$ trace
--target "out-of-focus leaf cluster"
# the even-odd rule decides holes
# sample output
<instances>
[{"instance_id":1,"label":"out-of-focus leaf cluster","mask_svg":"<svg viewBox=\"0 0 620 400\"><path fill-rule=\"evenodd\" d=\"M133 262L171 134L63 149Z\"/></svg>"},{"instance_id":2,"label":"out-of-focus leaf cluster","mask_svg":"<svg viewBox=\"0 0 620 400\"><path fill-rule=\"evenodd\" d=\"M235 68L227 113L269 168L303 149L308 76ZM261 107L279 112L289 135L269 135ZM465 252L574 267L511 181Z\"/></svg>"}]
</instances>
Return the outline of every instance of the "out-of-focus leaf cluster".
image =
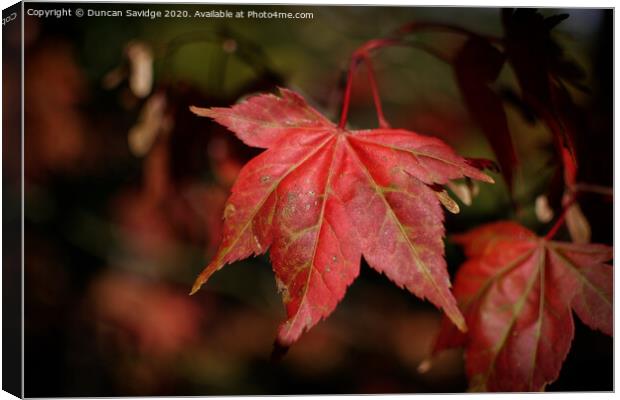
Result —
<instances>
[{"instance_id":1,"label":"out-of-focus leaf cluster","mask_svg":"<svg viewBox=\"0 0 620 400\"><path fill-rule=\"evenodd\" d=\"M137 21L128 26L120 19L58 20L25 19L25 183L26 396L188 395L330 393L454 392L466 389L461 353L453 352L423 367L439 324L439 314L366 268L334 315L305 336L278 364L269 360L273 336L283 314L266 257L240 262L213 279L209 290L187 297L192 281L218 245L225 200L240 168L257 153L219 126L190 114L189 105L228 106L251 94L272 90L281 85L297 89L334 121L338 116L342 87L340 79L350 52L367 39L382 37L407 22L429 20L461 25L486 37L508 35L497 9L304 7L316 14L312 21L222 21L180 20ZM397 48L388 50L374 62L386 112L394 126L438 136L468 156L493 158L494 141L485 139L482 108L476 112L461 93L463 85L483 87L479 95L503 102L505 120L523 167L515 176L514 199L523 205L522 219L535 229L546 226L535 218L535 198L546 193L558 165L545 116L524 97L526 74L490 71L456 72L452 66L423 51ZM592 140L575 139L579 170L577 185L587 183L605 187L611 185L611 101L606 38L610 30L608 12L571 9L569 18L548 31L557 18L540 19L536 13L510 14L510 40L521 40L514 27L521 19L532 19L546 36L539 45L550 46L546 68L563 83L555 86L559 111L553 117L576 119L579 132L590 132ZM555 388L609 389L610 341L578 328L576 342ZM461 215L447 217L448 231L458 231L513 214L507 183L492 187L475 187L464 181L450 189L460 201ZM421 35L415 39L447 54L460 54L462 64L477 65L468 54L487 51L495 61L509 62L518 55L499 56L484 43L465 43L461 36L441 32ZM590 221L592 241L611 241L610 204L584 194L580 212ZM371 91L360 68L351 106L351 124L359 128L375 128ZM559 198L548 195L547 204L556 214L566 185L560 171ZM452 271L463 255L448 242L447 255ZM566 59L568 53L583 67L585 77ZM565 50L561 53L551 44L557 41ZM502 168L507 160L496 155ZM558 13L545 9L546 17ZM245 6L226 6L235 11Z\"/></svg>"}]
</instances>

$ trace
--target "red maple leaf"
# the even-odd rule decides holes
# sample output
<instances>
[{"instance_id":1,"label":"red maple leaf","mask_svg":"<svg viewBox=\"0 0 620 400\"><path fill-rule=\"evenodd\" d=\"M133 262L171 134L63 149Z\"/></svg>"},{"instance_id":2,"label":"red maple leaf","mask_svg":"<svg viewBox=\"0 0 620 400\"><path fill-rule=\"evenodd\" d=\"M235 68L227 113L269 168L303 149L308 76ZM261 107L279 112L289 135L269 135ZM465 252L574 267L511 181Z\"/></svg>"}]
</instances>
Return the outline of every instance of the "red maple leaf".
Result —
<instances>
[{"instance_id":1,"label":"red maple leaf","mask_svg":"<svg viewBox=\"0 0 620 400\"><path fill-rule=\"evenodd\" d=\"M469 330L466 335L456 330L450 322L444 319L435 347L434 352L450 347L465 346L466 368L472 390L505 391L539 391L558 377L562 364L569 350L574 333L572 309L584 323L607 334L612 335L613 312L612 307L613 275L612 267L604 263L612 259L612 248L604 245L563 243L541 238L515 222L498 222L479 227L454 239L463 245L468 259L457 272L454 293L465 316Z\"/></svg>"},{"instance_id":2,"label":"red maple leaf","mask_svg":"<svg viewBox=\"0 0 620 400\"><path fill-rule=\"evenodd\" d=\"M385 129L350 131L338 127L306 104L303 98L290 90L280 89L281 97L269 94L258 95L230 108L191 109L195 114L212 118L232 131L247 145L268 149L242 167L225 207L223 240L215 257L196 280L192 294L216 271L228 263L265 252L269 249L278 287L286 306L287 320L279 326L278 342L289 346L305 331L330 314L344 295L346 288L357 277L362 254L372 268L383 273L398 285L442 308L460 329L465 329L464 320L449 289L450 284L445 262L443 245L444 227L440 201L450 205L445 192L437 186L465 176L489 182L491 178L470 165L442 141L405 130Z\"/></svg>"}]
</instances>

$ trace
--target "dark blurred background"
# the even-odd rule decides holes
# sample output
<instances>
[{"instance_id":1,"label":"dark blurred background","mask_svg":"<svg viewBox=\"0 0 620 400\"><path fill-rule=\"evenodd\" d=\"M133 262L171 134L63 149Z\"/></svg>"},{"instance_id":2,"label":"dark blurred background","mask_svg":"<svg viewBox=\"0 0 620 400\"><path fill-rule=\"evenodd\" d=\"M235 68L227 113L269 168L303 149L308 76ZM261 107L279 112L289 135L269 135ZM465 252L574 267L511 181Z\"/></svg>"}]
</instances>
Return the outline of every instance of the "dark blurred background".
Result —
<instances>
[{"instance_id":1,"label":"dark blurred background","mask_svg":"<svg viewBox=\"0 0 620 400\"><path fill-rule=\"evenodd\" d=\"M461 350L443 352L426 372L417 369L429 354L441 315L435 308L402 290L365 265L334 314L301 338L281 361L269 360L277 324L285 317L267 256L241 261L219 271L197 295L187 296L193 280L218 246L223 205L239 169L260 150L247 147L219 125L189 113L188 106L228 106L251 94L284 86L297 91L334 121L339 115L344 70L351 52L368 39L383 37L410 21L442 23L497 37L503 36L501 10L494 8L312 7L84 4L83 9L219 10L277 10L313 12L312 20L72 17L74 18L25 18L25 396L205 395L458 392L467 390ZM394 126L441 137L465 156L497 159L476 120L469 115L449 60L463 42L462 35L442 31L417 34L416 39L437 54L415 48L389 48L373 58L387 117ZM580 181L611 189L613 156L612 135L612 10L542 10L544 17L565 12L571 16L552 30L552 37L580 67L582 88L568 88L582 119L576 140ZM551 224L535 203L551 184L555 171L551 133L544 123L528 117L513 95L519 92L513 71L505 64L493 87L502 93L508 124L521 163L516 167L512 195L501 174L494 174L497 185L480 185L478 196L457 215L447 215L447 232L457 233L485 222L505 218L516 219L542 234ZM576 319L576 337L558 380L548 390L613 390L612 339L585 327ZM581 212L590 225L592 241L612 244L612 201L593 193L580 198ZM352 128L377 127L370 89L361 70L356 75L350 119ZM463 259L462 251L446 239L449 272L453 275ZM49 9L64 5L26 3L26 8ZM558 239L571 240L567 232L561 230Z\"/></svg>"}]
</instances>

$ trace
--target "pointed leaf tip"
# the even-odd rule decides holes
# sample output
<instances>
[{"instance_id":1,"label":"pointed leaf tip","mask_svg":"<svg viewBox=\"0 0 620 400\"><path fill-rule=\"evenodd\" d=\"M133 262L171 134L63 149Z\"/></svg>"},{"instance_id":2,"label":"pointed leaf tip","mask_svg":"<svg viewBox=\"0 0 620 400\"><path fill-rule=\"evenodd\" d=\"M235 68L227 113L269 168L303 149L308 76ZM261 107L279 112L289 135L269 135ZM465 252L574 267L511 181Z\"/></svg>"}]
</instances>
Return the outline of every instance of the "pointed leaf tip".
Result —
<instances>
[{"instance_id":1,"label":"pointed leaf tip","mask_svg":"<svg viewBox=\"0 0 620 400\"><path fill-rule=\"evenodd\" d=\"M193 295L202 287L203 283L198 280L196 280L192 287L192 288L189 294L191 296Z\"/></svg>"},{"instance_id":2,"label":"pointed leaf tip","mask_svg":"<svg viewBox=\"0 0 620 400\"><path fill-rule=\"evenodd\" d=\"M453 318L451 319L454 324L455 324L459 331L463 333L467 333L468 332L468 328L465 321L465 320L461 313L458 318L456 320Z\"/></svg>"},{"instance_id":3,"label":"pointed leaf tip","mask_svg":"<svg viewBox=\"0 0 620 400\"><path fill-rule=\"evenodd\" d=\"M209 108L204 108L191 105L189 108L190 111L195 114L202 117L213 117L213 111Z\"/></svg>"},{"instance_id":4,"label":"pointed leaf tip","mask_svg":"<svg viewBox=\"0 0 620 400\"><path fill-rule=\"evenodd\" d=\"M440 190L442 191L437 191L435 192L442 205L450 212L454 214L458 214L460 212L460 208L458 204L452 199L446 190Z\"/></svg>"},{"instance_id":5,"label":"pointed leaf tip","mask_svg":"<svg viewBox=\"0 0 620 400\"><path fill-rule=\"evenodd\" d=\"M211 268L211 264L204 269L196 279L194 283L190 292L190 296L194 294L206 283L209 278L217 269Z\"/></svg>"}]
</instances>

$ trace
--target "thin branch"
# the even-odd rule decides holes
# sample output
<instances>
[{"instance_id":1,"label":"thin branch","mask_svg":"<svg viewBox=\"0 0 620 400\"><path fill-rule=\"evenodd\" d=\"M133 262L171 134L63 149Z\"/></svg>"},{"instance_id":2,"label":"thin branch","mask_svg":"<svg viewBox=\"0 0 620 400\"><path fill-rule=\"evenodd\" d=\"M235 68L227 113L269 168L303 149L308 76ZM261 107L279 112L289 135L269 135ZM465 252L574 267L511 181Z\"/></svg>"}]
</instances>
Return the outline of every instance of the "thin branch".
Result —
<instances>
[{"instance_id":1,"label":"thin branch","mask_svg":"<svg viewBox=\"0 0 620 400\"><path fill-rule=\"evenodd\" d=\"M341 117L338 126L340 129L344 129L347 121L348 113L350 102L352 85L353 75L354 70L358 61L352 58L348 69L346 86L344 94L342 106Z\"/></svg>"},{"instance_id":2,"label":"thin branch","mask_svg":"<svg viewBox=\"0 0 620 400\"><path fill-rule=\"evenodd\" d=\"M384 115L380 97L376 80L376 75L370 59L367 55L363 59L366 65L367 70L368 74L368 79L371 89L378 119L378 123L380 128L389 128L390 126L386 119Z\"/></svg>"},{"instance_id":3,"label":"thin branch","mask_svg":"<svg viewBox=\"0 0 620 400\"><path fill-rule=\"evenodd\" d=\"M599 194L607 196L613 197L613 188L600 185L584 183L577 183L574 185L574 189L579 192L586 192Z\"/></svg>"},{"instance_id":4,"label":"thin branch","mask_svg":"<svg viewBox=\"0 0 620 400\"><path fill-rule=\"evenodd\" d=\"M395 31L390 37L381 39L374 39L366 42L356 50L352 54L348 69L346 86L343 98L341 115L338 127L343 130L346 125L351 98L352 83L354 74L354 70L358 67L361 61L365 62L368 69L368 78L371 88L374 102L380 127L385 128L390 126L384 116L377 85L375 73L370 58L370 54L375 51L386 47L395 46L405 46L417 48L426 51L444 61L448 61L442 55L425 45L408 43L404 40L404 36L422 31L434 31L455 33L472 37L484 38L495 43L503 43L501 38L491 36L481 35L463 28L447 24L439 23L412 22L404 25Z\"/></svg>"},{"instance_id":5,"label":"thin branch","mask_svg":"<svg viewBox=\"0 0 620 400\"><path fill-rule=\"evenodd\" d=\"M566 215L570 207L576 202L577 198L577 194L574 194L563 206L562 212L555 223L549 231L545 236L545 240L551 240L555 235L559 229L563 224L565 220Z\"/></svg>"},{"instance_id":6,"label":"thin branch","mask_svg":"<svg viewBox=\"0 0 620 400\"><path fill-rule=\"evenodd\" d=\"M343 130L347 121L349 108L351 97L352 83L355 69L358 67L361 61L365 61L369 71L369 81L372 88L380 126L384 127L382 124L389 126L385 120L379 100L379 96L373 69L369 61L369 57L372 52L385 47L401 44L399 39L388 38L386 39L374 39L366 42L355 51L352 54L347 76L347 81L343 99L343 103L342 107L341 116L338 127Z\"/></svg>"},{"instance_id":7,"label":"thin branch","mask_svg":"<svg viewBox=\"0 0 620 400\"><path fill-rule=\"evenodd\" d=\"M422 31L430 31L452 33L473 37L484 38L491 42L498 44L503 44L502 38L494 36L479 34L462 27L444 23L424 22L412 22L404 25L395 31L394 36L404 36L408 34L421 32Z\"/></svg>"}]
</instances>

